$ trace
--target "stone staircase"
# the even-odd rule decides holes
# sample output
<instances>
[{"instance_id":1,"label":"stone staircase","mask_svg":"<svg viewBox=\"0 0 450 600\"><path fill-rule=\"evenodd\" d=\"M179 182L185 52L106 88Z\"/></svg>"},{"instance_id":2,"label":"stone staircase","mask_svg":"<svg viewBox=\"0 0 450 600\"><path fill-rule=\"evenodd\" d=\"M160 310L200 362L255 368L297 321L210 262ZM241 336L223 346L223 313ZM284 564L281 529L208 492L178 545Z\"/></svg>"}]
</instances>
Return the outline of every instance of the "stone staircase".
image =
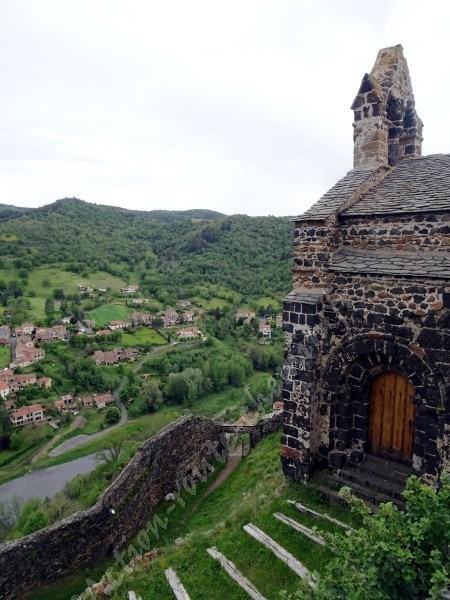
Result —
<instances>
[{"instance_id":1,"label":"stone staircase","mask_svg":"<svg viewBox=\"0 0 450 600\"><path fill-rule=\"evenodd\" d=\"M361 462L354 462L350 461L342 468L336 468L332 471L323 471L318 474L320 480L332 489L346 485L351 488L355 495L361 498L370 504L376 506L384 502L393 502L400 508L404 508L405 504L402 494L405 488L407 479L412 473L411 467L372 455L366 454Z\"/></svg>"}]
</instances>

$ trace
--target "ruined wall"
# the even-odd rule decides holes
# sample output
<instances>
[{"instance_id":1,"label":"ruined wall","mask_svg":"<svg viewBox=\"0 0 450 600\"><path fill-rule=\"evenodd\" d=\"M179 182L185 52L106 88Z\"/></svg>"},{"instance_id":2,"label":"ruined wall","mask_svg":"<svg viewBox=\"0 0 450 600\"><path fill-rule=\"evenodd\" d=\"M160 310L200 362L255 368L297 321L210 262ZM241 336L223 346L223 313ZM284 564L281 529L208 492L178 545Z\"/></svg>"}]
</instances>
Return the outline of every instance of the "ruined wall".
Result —
<instances>
[{"instance_id":1,"label":"ruined wall","mask_svg":"<svg viewBox=\"0 0 450 600\"><path fill-rule=\"evenodd\" d=\"M187 416L170 425L158 434L144 443L116 481L110 486L92 509L77 513L57 524L16 541L0 546L0 597L10 600L45 583L94 564L111 553L141 527L146 523L153 508L170 492L175 490L189 471L201 467L203 458L212 458L212 448L219 445L221 428L219 424L199 417ZM112 516L109 510L110 506L114 508L116 514Z\"/></svg>"}]
</instances>

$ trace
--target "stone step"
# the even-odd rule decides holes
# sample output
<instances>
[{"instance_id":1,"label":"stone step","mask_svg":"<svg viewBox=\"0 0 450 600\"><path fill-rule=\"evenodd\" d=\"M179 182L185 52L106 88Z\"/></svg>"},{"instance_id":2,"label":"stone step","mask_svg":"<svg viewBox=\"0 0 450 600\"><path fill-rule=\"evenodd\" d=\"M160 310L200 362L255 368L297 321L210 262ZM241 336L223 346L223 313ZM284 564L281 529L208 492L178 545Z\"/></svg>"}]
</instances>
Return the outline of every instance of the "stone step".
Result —
<instances>
[{"instance_id":1,"label":"stone step","mask_svg":"<svg viewBox=\"0 0 450 600\"><path fill-rule=\"evenodd\" d=\"M370 486L364 482L354 481L351 479L346 479L334 473L330 476L332 480L341 486L346 485L351 488L355 495L364 500L370 507L372 509L382 503L393 502L400 508L405 509L405 503L399 498L380 490Z\"/></svg>"},{"instance_id":2,"label":"stone step","mask_svg":"<svg viewBox=\"0 0 450 600\"><path fill-rule=\"evenodd\" d=\"M249 523L243 527L244 530L252 536L252 537L272 551L275 555L292 569L297 575L303 579L305 579L312 588L316 587L315 579L310 571L290 553L261 530L253 524Z\"/></svg>"},{"instance_id":3,"label":"stone step","mask_svg":"<svg viewBox=\"0 0 450 600\"><path fill-rule=\"evenodd\" d=\"M347 482L355 483L385 495L392 500L404 501L402 495L405 485L392 482L369 471L361 471L348 467L334 471L334 476L336 480L344 480Z\"/></svg>"},{"instance_id":4,"label":"stone step","mask_svg":"<svg viewBox=\"0 0 450 600\"><path fill-rule=\"evenodd\" d=\"M347 467L360 472L370 473L395 484L405 487L407 479L412 473L411 467L385 459L368 454L366 454L361 462L349 461L346 466Z\"/></svg>"},{"instance_id":5,"label":"stone step","mask_svg":"<svg viewBox=\"0 0 450 600\"><path fill-rule=\"evenodd\" d=\"M208 554L220 562L221 565L224 569L237 584L245 590L250 597L254 600L266 600L265 597L261 595L254 585L245 577L242 574L233 563L222 554L214 547L207 549Z\"/></svg>"},{"instance_id":6,"label":"stone step","mask_svg":"<svg viewBox=\"0 0 450 600\"><path fill-rule=\"evenodd\" d=\"M347 502L338 494L341 487L346 486L350 487L355 495L363 500L372 512L377 512L379 504L386 502L395 502L400 508L404 509L404 503L396 500L392 497L387 495L370 489L365 486L356 483L349 480L340 479L327 470L317 471L317 479L323 484L308 484L314 489L318 491L331 501L336 501L347 506Z\"/></svg>"}]
</instances>

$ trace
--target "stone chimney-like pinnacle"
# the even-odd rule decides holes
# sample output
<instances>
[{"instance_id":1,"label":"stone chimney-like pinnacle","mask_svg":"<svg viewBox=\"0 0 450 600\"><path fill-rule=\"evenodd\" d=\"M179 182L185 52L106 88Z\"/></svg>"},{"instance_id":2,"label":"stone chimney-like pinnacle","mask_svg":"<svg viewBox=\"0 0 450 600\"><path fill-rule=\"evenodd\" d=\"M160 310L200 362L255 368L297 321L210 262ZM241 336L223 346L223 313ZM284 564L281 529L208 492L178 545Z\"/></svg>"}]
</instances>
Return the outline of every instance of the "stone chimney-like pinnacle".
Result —
<instances>
[{"instance_id":1,"label":"stone chimney-like pinnacle","mask_svg":"<svg viewBox=\"0 0 450 600\"><path fill-rule=\"evenodd\" d=\"M351 108L354 112L354 168L361 169L379 166L394 166L400 159L421 156L422 131L423 124L416 112L407 62L403 55L403 47L398 45L380 50L371 73L364 76L360 88Z\"/></svg>"}]
</instances>

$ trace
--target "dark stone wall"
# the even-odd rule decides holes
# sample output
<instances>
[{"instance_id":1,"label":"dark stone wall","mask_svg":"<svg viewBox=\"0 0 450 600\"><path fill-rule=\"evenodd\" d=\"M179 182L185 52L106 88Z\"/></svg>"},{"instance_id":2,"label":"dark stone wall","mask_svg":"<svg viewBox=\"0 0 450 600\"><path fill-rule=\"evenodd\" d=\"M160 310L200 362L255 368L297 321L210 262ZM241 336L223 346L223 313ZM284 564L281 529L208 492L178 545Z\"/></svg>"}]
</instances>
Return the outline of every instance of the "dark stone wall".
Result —
<instances>
[{"instance_id":1,"label":"dark stone wall","mask_svg":"<svg viewBox=\"0 0 450 600\"><path fill-rule=\"evenodd\" d=\"M335 460L340 464L353 452L367 451L370 388L374 377L382 372L393 371L408 377L414 387L416 408L413 468L424 480L435 481L442 470L450 465L450 283L431 269L416 276L397 274L375 275L355 272L339 273L332 271L332 253L343 246L373 250L418 251L420 257L450 251L450 215L433 213L416 215L390 215L366 218L341 216L327 223L297 222L295 237L294 289L284 300L283 325L286 337L286 353L282 392L284 403L282 449L282 464L286 476L298 480L306 479L314 466Z\"/></svg>"},{"instance_id":2,"label":"dark stone wall","mask_svg":"<svg viewBox=\"0 0 450 600\"><path fill-rule=\"evenodd\" d=\"M387 215L370 216L370 218L352 217L346 217L342 220L340 229L343 245L358 248L374 249L393 248L400 251L415 251L419 249L438 251L447 251L450 246L450 213L434 213L432 214L417 214L393 216Z\"/></svg>"},{"instance_id":3,"label":"dark stone wall","mask_svg":"<svg viewBox=\"0 0 450 600\"><path fill-rule=\"evenodd\" d=\"M0 598L11 600L40 585L91 565L112 554L114 548L119 547L146 523L153 508L170 492L176 490L188 473L201 467L205 458L211 460L214 453L212 449L220 447L221 425L199 417L187 416L170 425L152 438L145 442L118 478L106 491L92 509L77 513L59 523L21 539L0 546ZM115 516L110 514L109 507L115 508Z\"/></svg>"}]
</instances>

